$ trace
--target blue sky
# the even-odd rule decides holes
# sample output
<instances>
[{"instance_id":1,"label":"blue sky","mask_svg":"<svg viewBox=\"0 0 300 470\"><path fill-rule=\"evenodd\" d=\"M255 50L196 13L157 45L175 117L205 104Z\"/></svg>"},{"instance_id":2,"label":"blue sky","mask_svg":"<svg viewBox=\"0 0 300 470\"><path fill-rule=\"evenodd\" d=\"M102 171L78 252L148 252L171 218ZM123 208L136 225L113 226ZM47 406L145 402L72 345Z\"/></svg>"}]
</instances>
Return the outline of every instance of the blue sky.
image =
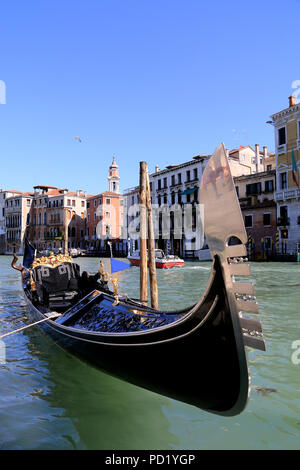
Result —
<instances>
[{"instance_id":1,"label":"blue sky","mask_svg":"<svg viewBox=\"0 0 300 470\"><path fill-rule=\"evenodd\" d=\"M245 2L238 1L156 0L50 0L12 0L1 4L0 27L0 79L6 83L6 104L0 104L0 188L30 191L35 184L46 184L73 189L82 189L93 195L107 189L107 169L115 153L120 168L121 190L138 183L138 162L144 159L152 172L157 163L161 168L170 163L180 163L202 153L211 153L221 141L230 149L242 145L266 145L274 151L273 127L265 123L270 115L288 106L288 97L293 91L292 82L300 79L299 40L300 0L282 2L269 0ZM81 144L73 137L80 136Z\"/></svg>"}]
</instances>

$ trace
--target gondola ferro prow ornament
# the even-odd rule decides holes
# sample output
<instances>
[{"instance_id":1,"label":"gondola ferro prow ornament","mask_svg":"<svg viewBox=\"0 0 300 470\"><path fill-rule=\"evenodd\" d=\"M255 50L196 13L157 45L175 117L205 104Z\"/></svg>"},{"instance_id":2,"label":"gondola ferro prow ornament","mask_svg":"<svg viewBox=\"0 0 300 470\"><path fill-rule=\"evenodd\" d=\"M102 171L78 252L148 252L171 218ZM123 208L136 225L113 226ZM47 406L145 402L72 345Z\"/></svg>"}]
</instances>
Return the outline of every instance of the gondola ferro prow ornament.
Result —
<instances>
[{"instance_id":1,"label":"gondola ferro prow ornament","mask_svg":"<svg viewBox=\"0 0 300 470\"><path fill-rule=\"evenodd\" d=\"M258 307L254 293L254 285L249 282L240 282L235 280L235 276L250 276L250 269L249 264L245 264L247 253L245 245L247 241L247 236L242 215L224 145L220 144L217 148L204 170L200 190L200 201L204 206L204 228L213 261L219 260L222 270L236 338L238 346L242 349L241 338L245 346L249 346L256 349L265 351L265 343L263 338L261 322L251 318L244 318L243 313L258 314Z\"/></svg>"},{"instance_id":2,"label":"gondola ferro prow ornament","mask_svg":"<svg viewBox=\"0 0 300 470\"><path fill-rule=\"evenodd\" d=\"M17 266L16 264L18 260L18 258L16 254L17 253L13 253L13 259L11 263L11 267L14 269L20 271L21 273L24 268L23 266Z\"/></svg>"}]
</instances>

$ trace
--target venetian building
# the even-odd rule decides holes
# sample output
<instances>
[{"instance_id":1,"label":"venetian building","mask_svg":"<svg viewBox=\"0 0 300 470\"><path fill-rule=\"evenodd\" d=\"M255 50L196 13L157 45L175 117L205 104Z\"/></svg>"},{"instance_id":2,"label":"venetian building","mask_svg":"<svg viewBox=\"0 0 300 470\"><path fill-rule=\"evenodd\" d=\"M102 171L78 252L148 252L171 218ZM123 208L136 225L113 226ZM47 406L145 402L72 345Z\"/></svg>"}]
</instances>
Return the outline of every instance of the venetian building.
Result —
<instances>
[{"instance_id":1,"label":"venetian building","mask_svg":"<svg viewBox=\"0 0 300 470\"><path fill-rule=\"evenodd\" d=\"M286 108L272 115L269 122L273 124L275 133L276 169L276 190L274 195L277 206L277 224L279 232L280 246L280 250L291 254L295 254L300 240L300 182L299 177L300 155L300 103L296 103L296 97L293 95L289 97L289 107Z\"/></svg>"},{"instance_id":2,"label":"venetian building","mask_svg":"<svg viewBox=\"0 0 300 470\"><path fill-rule=\"evenodd\" d=\"M112 245L114 255L123 255L124 248L123 237L122 238L124 212L123 203L123 197L120 193L119 188L120 177L119 176L119 168L116 162L115 155L108 170L108 190L88 198L87 205L87 211L86 234L85 238L87 249L102 254L109 252L109 241Z\"/></svg>"}]
</instances>

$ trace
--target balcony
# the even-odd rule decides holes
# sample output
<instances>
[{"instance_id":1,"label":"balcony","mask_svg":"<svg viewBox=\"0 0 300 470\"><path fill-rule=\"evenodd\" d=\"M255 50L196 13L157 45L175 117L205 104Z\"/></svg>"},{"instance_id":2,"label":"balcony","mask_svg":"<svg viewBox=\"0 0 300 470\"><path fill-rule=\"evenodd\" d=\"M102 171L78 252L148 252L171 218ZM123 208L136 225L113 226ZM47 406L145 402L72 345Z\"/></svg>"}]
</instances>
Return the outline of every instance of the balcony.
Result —
<instances>
[{"instance_id":1,"label":"balcony","mask_svg":"<svg viewBox=\"0 0 300 470\"><path fill-rule=\"evenodd\" d=\"M199 181L198 176L197 178L189 179L185 180L185 182L183 183L187 184L194 183Z\"/></svg>"},{"instance_id":2,"label":"balcony","mask_svg":"<svg viewBox=\"0 0 300 470\"><path fill-rule=\"evenodd\" d=\"M277 148L277 153L278 155L286 153L286 144L281 144L283 145L279 145Z\"/></svg>"},{"instance_id":3,"label":"balcony","mask_svg":"<svg viewBox=\"0 0 300 470\"><path fill-rule=\"evenodd\" d=\"M282 201L290 199L295 199L300 198L300 189L297 188L293 189L286 189L274 192L274 199L277 203L277 201Z\"/></svg>"}]
</instances>

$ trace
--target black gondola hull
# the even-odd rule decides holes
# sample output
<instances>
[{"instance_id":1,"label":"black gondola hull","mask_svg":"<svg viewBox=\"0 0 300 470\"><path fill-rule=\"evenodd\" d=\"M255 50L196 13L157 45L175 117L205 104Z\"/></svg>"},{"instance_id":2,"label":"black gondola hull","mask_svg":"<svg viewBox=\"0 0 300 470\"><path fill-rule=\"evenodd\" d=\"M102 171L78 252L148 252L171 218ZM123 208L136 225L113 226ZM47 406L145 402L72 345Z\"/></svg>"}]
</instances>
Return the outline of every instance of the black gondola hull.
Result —
<instances>
[{"instance_id":1,"label":"black gondola hull","mask_svg":"<svg viewBox=\"0 0 300 470\"><path fill-rule=\"evenodd\" d=\"M136 334L108 334L83 330L62 325L50 320L40 325L44 332L50 335L56 343L90 364L114 376L146 389L198 407L204 410L223 415L234 415L240 413L246 405L248 394L248 370L240 325L230 310L227 300L222 274L222 269L216 258L211 278L211 283L207 293L189 314L185 315L183 319L167 326ZM46 317L35 307L26 296L34 319L39 320Z\"/></svg>"}]
</instances>

